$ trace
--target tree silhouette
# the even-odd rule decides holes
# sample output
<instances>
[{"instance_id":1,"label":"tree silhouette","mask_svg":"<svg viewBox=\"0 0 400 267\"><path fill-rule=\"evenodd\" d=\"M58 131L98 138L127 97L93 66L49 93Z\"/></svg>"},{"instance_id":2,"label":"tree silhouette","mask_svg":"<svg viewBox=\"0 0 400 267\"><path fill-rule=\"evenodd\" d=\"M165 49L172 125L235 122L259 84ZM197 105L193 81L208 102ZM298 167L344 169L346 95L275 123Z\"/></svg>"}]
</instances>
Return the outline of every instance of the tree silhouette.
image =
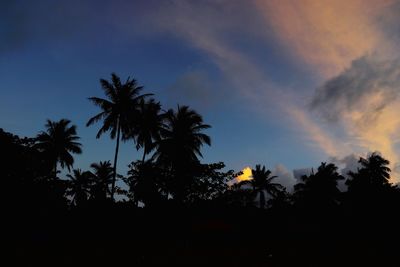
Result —
<instances>
[{"instance_id":1,"label":"tree silhouette","mask_svg":"<svg viewBox=\"0 0 400 267\"><path fill-rule=\"evenodd\" d=\"M117 165L119 145L120 139L125 140L132 138L132 129L135 125L134 123L138 115L137 111L140 100L152 94L140 94L142 87L138 85L135 79L128 78L125 83L122 83L119 77L115 73L111 73L111 82L100 78L100 82L103 90L108 99L104 99L96 97L90 97L89 100L95 105L99 107L102 111L87 122L87 127L99 121L103 121L102 126L95 137L98 138L104 133L109 131L111 139L116 138L116 143L113 172L114 172L111 193L112 200L114 200L115 185L117 173Z\"/></svg>"},{"instance_id":2,"label":"tree silhouette","mask_svg":"<svg viewBox=\"0 0 400 267\"><path fill-rule=\"evenodd\" d=\"M204 144L211 145L211 138L202 132L212 126L204 124L202 116L187 106L178 106L178 109L175 111L171 109L166 113L165 123L160 132L161 139L156 142L156 150L153 157L161 164L172 171L172 177L171 189L175 198L178 202L182 202L188 185L190 185L193 178L193 170L199 163L198 157L202 157L201 148Z\"/></svg>"},{"instance_id":3,"label":"tree silhouette","mask_svg":"<svg viewBox=\"0 0 400 267\"><path fill-rule=\"evenodd\" d=\"M165 114L161 112L161 104L153 99L147 101L144 99L140 99L138 107L138 118L135 122L135 126L134 131L135 131L132 135L136 137L136 149L144 148L143 149L142 165L145 161L145 156L154 148L153 144L155 141L160 139L160 132L163 126L163 123L165 118Z\"/></svg>"},{"instance_id":4,"label":"tree silhouette","mask_svg":"<svg viewBox=\"0 0 400 267\"><path fill-rule=\"evenodd\" d=\"M79 169L74 169L73 171L73 175L69 174L67 176L70 180L69 179L68 184L69 190L67 191L67 195L72 196L72 203L78 206L84 203L88 200L90 191L89 192L92 182L92 173L88 171L83 172Z\"/></svg>"},{"instance_id":5,"label":"tree silhouette","mask_svg":"<svg viewBox=\"0 0 400 267\"><path fill-rule=\"evenodd\" d=\"M89 166L93 169L92 175L93 173L92 179L93 177L93 184L91 188L91 194L93 198L103 200L107 198L108 197L106 196L111 194L110 189L110 185L112 184L113 178L113 169L111 164L110 161L101 161L98 163L93 163Z\"/></svg>"},{"instance_id":6,"label":"tree silhouette","mask_svg":"<svg viewBox=\"0 0 400 267\"><path fill-rule=\"evenodd\" d=\"M338 181L342 180L345 178L338 173L338 168L335 164L322 162L315 174L313 173L308 176L306 175L302 176L302 182L295 185L295 192L294 196L298 204L305 205L315 205L322 206L326 207L326 205L331 206L338 204L340 194L340 190L338 188Z\"/></svg>"},{"instance_id":7,"label":"tree silhouette","mask_svg":"<svg viewBox=\"0 0 400 267\"><path fill-rule=\"evenodd\" d=\"M348 190L350 194L362 195L366 196L372 194L376 194L380 191L384 190L392 186L389 183L391 169L387 166L391 163L376 152L374 152L366 158L360 157L359 162L361 166L357 172L349 172L350 179L346 180L346 185L348 185Z\"/></svg>"},{"instance_id":8,"label":"tree silhouette","mask_svg":"<svg viewBox=\"0 0 400 267\"><path fill-rule=\"evenodd\" d=\"M278 176L270 176L272 172L264 167L266 166L256 165L256 169L252 169L252 179L250 180L240 181L239 186L248 184L252 186L253 192L260 195L260 199L259 202L260 208L264 208L266 202L264 192L265 191L272 196L275 196L278 192L284 188L283 186L277 183L271 182Z\"/></svg>"},{"instance_id":9,"label":"tree silhouette","mask_svg":"<svg viewBox=\"0 0 400 267\"><path fill-rule=\"evenodd\" d=\"M167 199L168 194L165 189L165 181L163 171L161 168L149 160L144 162L142 161L138 161L134 162L129 165L130 169L128 172L128 176L123 179L129 188L128 193L128 197L137 205L139 201L143 202L147 208L155 205L164 199Z\"/></svg>"},{"instance_id":10,"label":"tree silhouette","mask_svg":"<svg viewBox=\"0 0 400 267\"><path fill-rule=\"evenodd\" d=\"M71 121L66 119L61 119L60 121L56 122L48 120L45 126L47 131L41 131L36 138L36 147L40 150L47 154L53 163L54 169L55 178L57 174L57 164L59 163L62 168L67 167L69 171L73 165L74 161L73 157L70 153L80 154L82 153L81 144L76 141L81 138L77 136L76 129L76 125L69 126Z\"/></svg>"}]
</instances>

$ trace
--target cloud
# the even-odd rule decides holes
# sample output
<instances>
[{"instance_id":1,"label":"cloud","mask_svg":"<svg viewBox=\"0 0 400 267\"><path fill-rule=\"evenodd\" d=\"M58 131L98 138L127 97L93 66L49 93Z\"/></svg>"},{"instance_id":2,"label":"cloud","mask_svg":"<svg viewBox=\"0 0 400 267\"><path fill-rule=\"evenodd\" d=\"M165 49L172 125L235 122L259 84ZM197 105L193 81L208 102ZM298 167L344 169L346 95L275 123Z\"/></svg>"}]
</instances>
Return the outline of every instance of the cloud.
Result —
<instances>
[{"instance_id":1,"label":"cloud","mask_svg":"<svg viewBox=\"0 0 400 267\"><path fill-rule=\"evenodd\" d=\"M181 76L169 87L163 92L166 96L167 103L171 106L175 106L177 104L187 104L195 108L203 107L209 107L215 103L221 97L220 91L216 90L216 84L211 82L206 72L198 70L194 70L185 73Z\"/></svg>"},{"instance_id":2,"label":"cloud","mask_svg":"<svg viewBox=\"0 0 400 267\"><path fill-rule=\"evenodd\" d=\"M338 166L341 175L345 176L343 177L348 177L348 174L351 170L351 172L355 172L362 166L359 164L359 160L360 156L354 154L350 154L342 158L337 158L333 157L328 161L331 162Z\"/></svg>"},{"instance_id":3,"label":"cloud","mask_svg":"<svg viewBox=\"0 0 400 267\"><path fill-rule=\"evenodd\" d=\"M294 169L293 172L293 177L295 178L297 183L300 182L301 182L301 177L305 175L309 175L314 171L313 168L301 168L299 169Z\"/></svg>"},{"instance_id":4,"label":"cloud","mask_svg":"<svg viewBox=\"0 0 400 267\"><path fill-rule=\"evenodd\" d=\"M233 93L239 93L250 108L255 108L267 116L279 114L289 127L300 129L301 139L306 140L312 146L320 148L328 156L335 156L341 158L353 152L357 153L379 150L393 161L397 162L394 139L397 133L399 119L396 118L398 71L399 60L388 58L391 44L387 37L396 30L386 25L392 24L396 16L385 20L385 14L391 11L394 1L378 1L344 0L330 1L306 0L302 1L278 0L263 1L259 0L242 2L221 0L197 2L185 1L168 1L158 7L152 17L160 30L176 36L208 56L232 85ZM268 39L274 38L303 66L307 66L325 81L318 89L311 101L312 108L315 112L310 114L302 95L311 93L312 88L301 90L287 90L271 81L269 74L252 55L249 51L241 49L235 44L237 40L242 40L249 36L257 36L260 43ZM184 82L189 83L198 79L194 76Z\"/></svg>"},{"instance_id":5,"label":"cloud","mask_svg":"<svg viewBox=\"0 0 400 267\"><path fill-rule=\"evenodd\" d=\"M354 0L339 0L331 1L309 0L298 1L294 0L257 0L256 3L264 15L265 20L280 41L283 46L287 47L288 52L292 53L299 58L305 63L310 65L317 71L326 77L336 74L348 66L351 60L373 50L381 41L381 32L377 29L374 18L380 14L392 1L388 1L374 0L370 1Z\"/></svg>"},{"instance_id":6,"label":"cloud","mask_svg":"<svg viewBox=\"0 0 400 267\"><path fill-rule=\"evenodd\" d=\"M399 159L395 147L400 135L400 117L397 115L400 108L400 59L383 59L375 54L371 55L366 55L356 60L354 60L350 67L337 76L329 80L317 89L310 105L311 109L332 124L337 125L342 125L346 130L348 137L352 142L353 146L360 151L381 151L383 155L391 160L393 164L397 164Z\"/></svg>"},{"instance_id":7,"label":"cloud","mask_svg":"<svg viewBox=\"0 0 400 267\"><path fill-rule=\"evenodd\" d=\"M270 174L278 177L273 181L280 184L286 187L287 191L290 192L293 190L293 186L297 183L297 181L294 177L294 176L293 172L291 172L282 164L277 164L271 172L273 172Z\"/></svg>"},{"instance_id":8,"label":"cloud","mask_svg":"<svg viewBox=\"0 0 400 267\"><path fill-rule=\"evenodd\" d=\"M337 76L329 80L316 90L310 105L312 109L318 110L325 118L331 121L343 117L346 113L359 111L359 122L369 124L372 120L376 119L377 115L387 106L396 101L400 93L398 89L400 86L400 60L381 60L375 55L366 55L353 61L350 67Z\"/></svg>"}]
</instances>

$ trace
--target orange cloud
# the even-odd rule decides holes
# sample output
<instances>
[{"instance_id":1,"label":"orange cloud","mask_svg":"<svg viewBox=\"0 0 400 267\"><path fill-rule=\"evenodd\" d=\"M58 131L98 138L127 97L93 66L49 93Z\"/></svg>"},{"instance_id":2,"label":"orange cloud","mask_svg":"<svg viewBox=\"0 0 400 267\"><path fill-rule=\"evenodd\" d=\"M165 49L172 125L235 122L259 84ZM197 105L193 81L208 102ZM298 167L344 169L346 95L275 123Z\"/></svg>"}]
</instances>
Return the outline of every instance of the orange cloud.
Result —
<instances>
[{"instance_id":1,"label":"orange cloud","mask_svg":"<svg viewBox=\"0 0 400 267\"><path fill-rule=\"evenodd\" d=\"M256 0L257 5L263 14L267 24L271 26L273 31L284 46L305 62L316 68L325 77L331 76L337 74L349 65L350 61L361 56L368 52L372 51L378 44L382 38L379 30L375 28L374 22L374 18L382 9L392 2L391 0L374 0L370 1L356 0L304 0L300 1L296 0Z\"/></svg>"},{"instance_id":2,"label":"orange cloud","mask_svg":"<svg viewBox=\"0 0 400 267\"><path fill-rule=\"evenodd\" d=\"M296 123L301 126L301 129L305 131L308 137L313 143L315 145L324 151L327 155L332 156L343 156L350 152L347 148L344 147L341 143L336 140L314 122L305 111L294 106L287 106L287 111Z\"/></svg>"}]
</instances>

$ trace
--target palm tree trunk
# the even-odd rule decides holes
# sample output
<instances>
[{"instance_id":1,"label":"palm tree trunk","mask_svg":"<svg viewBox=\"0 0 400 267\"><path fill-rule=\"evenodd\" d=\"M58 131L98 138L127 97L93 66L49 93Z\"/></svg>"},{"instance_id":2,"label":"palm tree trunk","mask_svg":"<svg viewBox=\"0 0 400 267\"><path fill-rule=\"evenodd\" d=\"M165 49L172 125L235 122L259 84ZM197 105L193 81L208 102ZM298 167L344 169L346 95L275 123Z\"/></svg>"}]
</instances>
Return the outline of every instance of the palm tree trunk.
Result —
<instances>
[{"instance_id":1,"label":"palm tree trunk","mask_svg":"<svg viewBox=\"0 0 400 267\"><path fill-rule=\"evenodd\" d=\"M260 208L264 208L265 204L265 196L263 191L261 189L260 194Z\"/></svg>"},{"instance_id":2,"label":"palm tree trunk","mask_svg":"<svg viewBox=\"0 0 400 267\"><path fill-rule=\"evenodd\" d=\"M57 177L57 160L55 160L54 167L54 178L56 181Z\"/></svg>"},{"instance_id":3,"label":"palm tree trunk","mask_svg":"<svg viewBox=\"0 0 400 267\"><path fill-rule=\"evenodd\" d=\"M118 119L117 126L117 138L116 145L114 162L113 173L113 177L111 193L111 200L114 201L115 185L116 182L117 166L118 153L119 149L120 133L121 129L120 128L120 123Z\"/></svg>"},{"instance_id":4,"label":"palm tree trunk","mask_svg":"<svg viewBox=\"0 0 400 267\"><path fill-rule=\"evenodd\" d=\"M143 165L145 161L146 151L146 146L144 146L144 150L142 160L142 165Z\"/></svg>"}]
</instances>

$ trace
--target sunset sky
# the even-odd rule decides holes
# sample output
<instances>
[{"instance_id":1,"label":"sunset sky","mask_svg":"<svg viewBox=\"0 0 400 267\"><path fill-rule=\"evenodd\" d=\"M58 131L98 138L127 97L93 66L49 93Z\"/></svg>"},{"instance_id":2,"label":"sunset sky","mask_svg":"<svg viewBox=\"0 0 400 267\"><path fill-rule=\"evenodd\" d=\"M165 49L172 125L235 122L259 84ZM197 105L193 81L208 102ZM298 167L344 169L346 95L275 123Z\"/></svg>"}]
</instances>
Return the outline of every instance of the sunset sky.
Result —
<instances>
[{"instance_id":1,"label":"sunset sky","mask_svg":"<svg viewBox=\"0 0 400 267\"><path fill-rule=\"evenodd\" d=\"M240 170L247 166L266 165L288 185L294 184L293 171L318 166L321 161L333 161L346 170L354 168L357 156L377 150L390 160L394 169L400 161L400 10L400 1L384 0L223 0L176 1L172 0L54 1L6 1L0 1L0 127L22 136L33 136L43 129L46 119L68 118L78 126L78 133L82 138L83 154L76 157L75 167L86 169L93 162L113 159L114 143L105 135L96 141L97 126L87 128L84 123L99 111L86 98L92 96L104 97L99 84L99 78L109 78L112 71L124 78L132 76L159 100L166 109L186 104L197 110L212 127L207 133L212 137L212 147L204 149L204 162L224 161L229 169ZM121 148L120 172L124 172L128 163L141 157L132 143L124 143Z\"/></svg>"}]
</instances>

